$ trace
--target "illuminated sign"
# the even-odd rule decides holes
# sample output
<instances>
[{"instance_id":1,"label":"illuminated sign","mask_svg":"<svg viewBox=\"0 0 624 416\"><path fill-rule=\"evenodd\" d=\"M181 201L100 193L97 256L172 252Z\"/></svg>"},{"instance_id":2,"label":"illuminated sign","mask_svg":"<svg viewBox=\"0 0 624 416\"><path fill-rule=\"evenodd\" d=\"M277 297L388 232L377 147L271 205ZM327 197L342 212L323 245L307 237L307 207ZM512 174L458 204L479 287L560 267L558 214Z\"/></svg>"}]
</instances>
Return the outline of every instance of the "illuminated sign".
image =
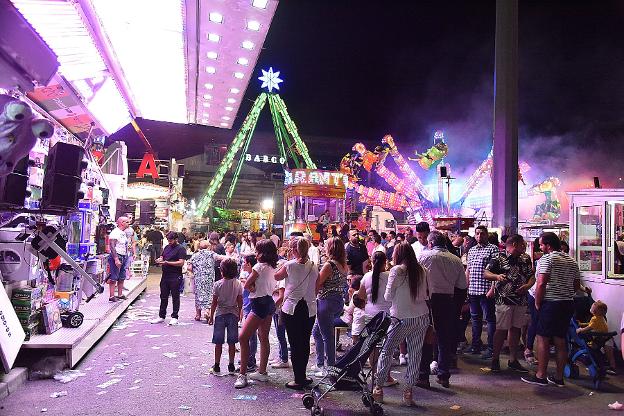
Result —
<instances>
[{"instance_id":1,"label":"illuminated sign","mask_svg":"<svg viewBox=\"0 0 624 416\"><path fill-rule=\"evenodd\" d=\"M289 171L285 171L285 185L304 185L306 184L324 186L331 186L335 187L346 188L348 183L348 177L341 172L316 170L310 169L296 169Z\"/></svg>"},{"instance_id":2,"label":"illuminated sign","mask_svg":"<svg viewBox=\"0 0 624 416\"><path fill-rule=\"evenodd\" d=\"M145 154L141 162L141 164L137 173L137 178L143 178L147 175L151 176L155 179L159 178L158 170L153 153L145 153Z\"/></svg>"},{"instance_id":3,"label":"illuminated sign","mask_svg":"<svg viewBox=\"0 0 624 416\"><path fill-rule=\"evenodd\" d=\"M245 161L250 162L263 163L267 163L278 164L282 165L286 162L286 158L273 155L260 155L256 154L254 155L247 153L245 155Z\"/></svg>"}]
</instances>

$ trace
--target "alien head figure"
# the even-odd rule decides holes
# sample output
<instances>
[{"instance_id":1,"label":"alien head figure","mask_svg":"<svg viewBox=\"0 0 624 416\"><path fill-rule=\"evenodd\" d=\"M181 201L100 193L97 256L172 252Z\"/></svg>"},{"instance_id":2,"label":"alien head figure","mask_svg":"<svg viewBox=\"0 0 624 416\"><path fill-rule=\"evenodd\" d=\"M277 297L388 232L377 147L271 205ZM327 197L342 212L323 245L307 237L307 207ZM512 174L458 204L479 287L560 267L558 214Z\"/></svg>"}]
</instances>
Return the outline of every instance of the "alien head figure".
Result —
<instances>
[{"instance_id":1,"label":"alien head figure","mask_svg":"<svg viewBox=\"0 0 624 416\"><path fill-rule=\"evenodd\" d=\"M17 162L21 159L26 156L35 144L38 138L44 139L52 136L54 132L54 127L50 122L44 119L36 119L30 107L25 103L11 96L0 94L0 176L5 176L12 172Z\"/></svg>"}]
</instances>

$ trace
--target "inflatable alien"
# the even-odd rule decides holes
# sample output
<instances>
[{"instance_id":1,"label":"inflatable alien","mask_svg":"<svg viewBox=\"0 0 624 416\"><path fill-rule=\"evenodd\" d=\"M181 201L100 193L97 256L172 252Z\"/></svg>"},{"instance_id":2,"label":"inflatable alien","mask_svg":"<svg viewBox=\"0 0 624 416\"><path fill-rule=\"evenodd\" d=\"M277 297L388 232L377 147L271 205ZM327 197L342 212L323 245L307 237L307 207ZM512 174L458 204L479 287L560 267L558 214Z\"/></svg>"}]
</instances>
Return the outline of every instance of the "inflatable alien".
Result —
<instances>
[{"instance_id":1,"label":"inflatable alien","mask_svg":"<svg viewBox=\"0 0 624 416\"><path fill-rule=\"evenodd\" d=\"M36 119L33 114L29 106L25 103L11 96L0 94L0 176L5 176L11 173L18 161L28 155L29 151L34 147L37 139L43 139L51 137L54 132L54 127L50 122L44 119Z\"/></svg>"}]
</instances>

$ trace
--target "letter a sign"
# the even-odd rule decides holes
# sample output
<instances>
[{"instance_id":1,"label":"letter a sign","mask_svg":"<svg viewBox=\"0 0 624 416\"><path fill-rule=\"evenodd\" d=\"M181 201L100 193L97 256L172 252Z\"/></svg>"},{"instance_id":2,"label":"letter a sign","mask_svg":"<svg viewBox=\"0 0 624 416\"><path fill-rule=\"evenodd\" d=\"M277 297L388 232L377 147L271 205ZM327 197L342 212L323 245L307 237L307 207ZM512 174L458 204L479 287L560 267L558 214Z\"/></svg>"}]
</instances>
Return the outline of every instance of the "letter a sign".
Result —
<instances>
[{"instance_id":1,"label":"letter a sign","mask_svg":"<svg viewBox=\"0 0 624 416\"><path fill-rule=\"evenodd\" d=\"M155 179L159 179L159 175L154 156L152 153L145 153L140 166L137 173L137 178L142 178L146 175L151 175Z\"/></svg>"}]
</instances>

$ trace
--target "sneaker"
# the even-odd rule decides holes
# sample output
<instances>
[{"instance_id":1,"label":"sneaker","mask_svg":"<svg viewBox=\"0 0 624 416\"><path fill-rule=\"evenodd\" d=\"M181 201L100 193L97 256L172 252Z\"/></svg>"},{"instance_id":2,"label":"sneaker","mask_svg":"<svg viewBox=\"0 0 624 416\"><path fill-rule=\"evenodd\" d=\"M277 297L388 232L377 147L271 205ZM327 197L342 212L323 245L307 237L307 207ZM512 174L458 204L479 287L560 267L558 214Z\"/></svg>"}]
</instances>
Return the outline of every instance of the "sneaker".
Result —
<instances>
[{"instance_id":1,"label":"sneaker","mask_svg":"<svg viewBox=\"0 0 624 416\"><path fill-rule=\"evenodd\" d=\"M558 387L564 387L565 384L564 383L563 379L559 380L555 379L554 377L548 376L547 378L547 382L554 385Z\"/></svg>"},{"instance_id":2,"label":"sneaker","mask_svg":"<svg viewBox=\"0 0 624 416\"><path fill-rule=\"evenodd\" d=\"M168 324L168 325L173 326L179 325L178 324L178 319L176 318L171 318Z\"/></svg>"},{"instance_id":3,"label":"sneaker","mask_svg":"<svg viewBox=\"0 0 624 416\"><path fill-rule=\"evenodd\" d=\"M548 384L548 380L546 379L539 378L535 375L533 373L533 375L521 377L521 380L526 383L541 386L547 386Z\"/></svg>"},{"instance_id":4,"label":"sneaker","mask_svg":"<svg viewBox=\"0 0 624 416\"><path fill-rule=\"evenodd\" d=\"M166 320L163 318L158 317L158 318L153 319L149 321L152 324L157 324L162 323Z\"/></svg>"},{"instance_id":5,"label":"sneaker","mask_svg":"<svg viewBox=\"0 0 624 416\"><path fill-rule=\"evenodd\" d=\"M316 364L310 367L310 372L316 372L320 371L325 367L322 365L320 366Z\"/></svg>"},{"instance_id":6,"label":"sneaker","mask_svg":"<svg viewBox=\"0 0 624 416\"><path fill-rule=\"evenodd\" d=\"M492 358L493 357L493 353L491 350L487 349L481 355L481 359L487 360Z\"/></svg>"},{"instance_id":7,"label":"sneaker","mask_svg":"<svg viewBox=\"0 0 624 416\"><path fill-rule=\"evenodd\" d=\"M117 296L115 297L119 300L125 300L128 298L124 295L120 295L122 296Z\"/></svg>"},{"instance_id":8,"label":"sneaker","mask_svg":"<svg viewBox=\"0 0 624 416\"><path fill-rule=\"evenodd\" d=\"M438 362L436 361L432 361L430 365L430 374L433 375L437 375L438 373Z\"/></svg>"},{"instance_id":9,"label":"sneaker","mask_svg":"<svg viewBox=\"0 0 624 416\"><path fill-rule=\"evenodd\" d=\"M516 361L508 361L508 363L507 367L512 370L517 372L524 373L528 373L529 371L520 364L518 360L514 360Z\"/></svg>"},{"instance_id":10,"label":"sneaker","mask_svg":"<svg viewBox=\"0 0 624 416\"><path fill-rule=\"evenodd\" d=\"M217 374L220 373L220 368L219 364L214 364L212 368L212 372Z\"/></svg>"},{"instance_id":11,"label":"sneaker","mask_svg":"<svg viewBox=\"0 0 624 416\"><path fill-rule=\"evenodd\" d=\"M109 297L109 302L116 302L118 301L117 297L113 296L111 297Z\"/></svg>"},{"instance_id":12,"label":"sneaker","mask_svg":"<svg viewBox=\"0 0 624 416\"><path fill-rule=\"evenodd\" d=\"M608 369L607 367L606 373L609 375L617 375L617 372L615 368L611 367L609 367Z\"/></svg>"},{"instance_id":13,"label":"sneaker","mask_svg":"<svg viewBox=\"0 0 624 416\"><path fill-rule=\"evenodd\" d=\"M322 368L318 370L314 373L315 378L316 377L325 377L327 374L327 372L325 368Z\"/></svg>"},{"instance_id":14,"label":"sneaker","mask_svg":"<svg viewBox=\"0 0 624 416\"><path fill-rule=\"evenodd\" d=\"M278 361L271 364L272 369L273 368L289 368L290 366L289 362L288 361L282 362L284 361Z\"/></svg>"},{"instance_id":15,"label":"sneaker","mask_svg":"<svg viewBox=\"0 0 624 416\"><path fill-rule=\"evenodd\" d=\"M265 382L269 380L269 378L267 374L266 373L262 373L258 371L248 374L248 378L251 380Z\"/></svg>"},{"instance_id":16,"label":"sneaker","mask_svg":"<svg viewBox=\"0 0 624 416\"><path fill-rule=\"evenodd\" d=\"M407 365L407 361L406 356L405 354L400 354L399 359L399 363L402 367L403 366Z\"/></svg>"},{"instance_id":17,"label":"sneaker","mask_svg":"<svg viewBox=\"0 0 624 416\"><path fill-rule=\"evenodd\" d=\"M499 372L501 371L500 362L498 359L493 359L490 366L490 370L493 372Z\"/></svg>"},{"instance_id":18,"label":"sneaker","mask_svg":"<svg viewBox=\"0 0 624 416\"><path fill-rule=\"evenodd\" d=\"M383 387L389 387L394 386L399 384L398 380L395 379L391 377L388 378L390 379L388 379L384 382Z\"/></svg>"},{"instance_id":19,"label":"sneaker","mask_svg":"<svg viewBox=\"0 0 624 416\"><path fill-rule=\"evenodd\" d=\"M245 387L248 385L247 376L242 374L239 374L236 381L235 380L234 386L235 388L240 389Z\"/></svg>"},{"instance_id":20,"label":"sneaker","mask_svg":"<svg viewBox=\"0 0 624 416\"><path fill-rule=\"evenodd\" d=\"M233 363L229 363L228 366L228 371L231 375L232 374L236 372L235 365Z\"/></svg>"}]
</instances>

